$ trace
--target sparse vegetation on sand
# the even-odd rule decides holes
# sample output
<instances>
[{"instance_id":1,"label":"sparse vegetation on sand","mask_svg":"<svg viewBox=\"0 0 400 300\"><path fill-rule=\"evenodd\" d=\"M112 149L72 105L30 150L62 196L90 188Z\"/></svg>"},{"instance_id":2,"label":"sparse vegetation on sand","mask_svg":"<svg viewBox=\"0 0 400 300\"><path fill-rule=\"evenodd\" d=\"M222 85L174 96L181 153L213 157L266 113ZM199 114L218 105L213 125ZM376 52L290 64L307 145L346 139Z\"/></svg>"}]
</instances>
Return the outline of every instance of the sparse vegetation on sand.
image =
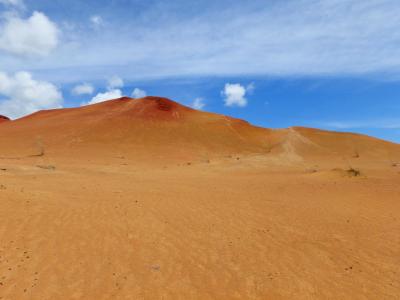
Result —
<instances>
[{"instance_id":1,"label":"sparse vegetation on sand","mask_svg":"<svg viewBox=\"0 0 400 300\"><path fill-rule=\"evenodd\" d=\"M360 176L361 174L360 170L356 169L351 167L352 168L347 169L346 171L349 176L354 177Z\"/></svg>"}]
</instances>

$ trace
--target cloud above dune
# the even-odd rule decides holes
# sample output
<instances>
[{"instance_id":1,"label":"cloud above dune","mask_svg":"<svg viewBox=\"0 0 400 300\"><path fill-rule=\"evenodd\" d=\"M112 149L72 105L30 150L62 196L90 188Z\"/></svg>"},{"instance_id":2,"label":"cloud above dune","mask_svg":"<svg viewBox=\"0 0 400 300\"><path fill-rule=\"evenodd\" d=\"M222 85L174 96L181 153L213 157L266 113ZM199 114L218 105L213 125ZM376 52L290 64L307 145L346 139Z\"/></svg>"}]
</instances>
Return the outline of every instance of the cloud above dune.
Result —
<instances>
[{"instance_id":1,"label":"cloud above dune","mask_svg":"<svg viewBox=\"0 0 400 300\"><path fill-rule=\"evenodd\" d=\"M135 88L132 93L132 95L131 93L132 98L142 98L147 96L146 90L145 92L144 90L137 88Z\"/></svg>"},{"instance_id":2,"label":"cloud above dune","mask_svg":"<svg viewBox=\"0 0 400 300\"><path fill-rule=\"evenodd\" d=\"M107 91L102 93L99 93L88 102L87 104L93 104L101 102L112 99L114 99L122 97L122 91L119 89L111 89Z\"/></svg>"},{"instance_id":3,"label":"cloud above dune","mask_svg":"<svg viewBox=\"0 0 400 300\"><path fill-rule=\"evenodd\" d=\"M121 77L114 75L108 79L107 84L106 90L105 92L101 92L94 96L89 102L81 104L84 105L93 104L105 101L107 100L119 98L123 96L123 91L120 89L124 87L124 81Z\"/></svg>"},{"instance_id":4,"label":"cloud above dune","mask_svg":"<svg viewBox=\"0 0 400 300\"><path fill-rule=\"evenodd\" d=\"M109 100L118 98L123 97L123 93L122 89L125 85L124 81L121 77L114 75L108 79L107 84L106 90L105 92L101 92L99 93L95 96L88 102L87 103L83 103L82 105L93 104ZM133 98L142 98L147 96L147 92L143 90L138 88L136 88L132 91L131 96Z\"/></svg>"},{"instance_id":5,"label":"cloud above dune","mask_svg":"<svg viewBox=\"0 0 400 300\"><path fill-rule=\"evenodd\" d=\"M29 18L24 19L14 15L7 17L5 23L0 25L0 50L16 55L29 56L46 56L57 47L59 40L59 32L57 26L44 13L38 12L34 12Z\"/></svg>"},{"instance_id":6,"label":"cloud above dune","mask_svg":"<svg viewBox=\"0 0 400 300\"><path fill-rule=\"evenodd\" d=\"M254 84L252 83L250 84L246 87L238 83L234 84L228 83L226 83L224 89L221 93L224 98L224 102L225 106L232 107L243 107L247 106L248 102L246 95L248 93L252 93L254 90Z\"/></svg>"},{"instance_id":7,"label":"cloud above dune","mask_svg":"<svg viewBox=\"0 0 400 300\"><path fill-rule=\"evenodd\" d=\"M18 72L13 75L9 75L4 72L0 72L0 114L13 118L17 118L43 109L60 108L62 107L63 97L59 89L51 83L44 81L35 80L29 72Z\"/></svg>"},{"instance_id":8,"label":"cloud above dune","mask_svg":"<svg viewBox=\"0 0 400 300\"><path fill-rule=\"evenodd\" d=\"M192 102L191 107L198 110L202 110L205 106L206 105L203 98L199 97L200 98L197 98Z\"/></svg>"},{"instance_id":9,"label":"cloud above dune","mask_svg":"<svg viewBox=\"0 0 400 300\"><path fill-rule=\"evenodd\" d=\"M71 93L75 95L89 95L93 94L94 90L94 86L90 84L86 83L82 83L82 84L77 85L72 89Z\"/></svg>"}]
</instances>

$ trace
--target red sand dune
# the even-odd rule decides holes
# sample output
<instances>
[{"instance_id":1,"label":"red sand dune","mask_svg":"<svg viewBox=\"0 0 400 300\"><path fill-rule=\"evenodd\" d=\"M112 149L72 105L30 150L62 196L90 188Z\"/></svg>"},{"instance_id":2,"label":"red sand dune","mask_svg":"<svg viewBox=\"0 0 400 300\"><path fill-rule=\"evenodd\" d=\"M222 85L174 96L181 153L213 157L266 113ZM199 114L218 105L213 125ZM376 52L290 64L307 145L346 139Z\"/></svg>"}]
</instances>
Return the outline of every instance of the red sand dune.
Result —
<instances>
[{"instance_id":1,"label":"red sand dune","mask_svg":"<svg viewBox=\"0 0 400 300\"><path fill-rule=\"evenodd\" d=\"M391 159L398 156L399 145L366 136L348 133L341 133L296 127L285 129L274 130L252 126L247 122L222 115L195 110L165 98L155 97L147 97L135 100L127 97L121 98L83 107L40 111L17 120L2 125L0 132L1 156L34 155L45 149L47 155L71 157L78 154L82 157L111 156L118 153L142 160L149 157L153 160L162 159L200 159L230 155L266 155L287 162L328 158L335 160L356 157L374 162ZM92 153L95 146L96 154Z\"/></svg>"}]
</instances>

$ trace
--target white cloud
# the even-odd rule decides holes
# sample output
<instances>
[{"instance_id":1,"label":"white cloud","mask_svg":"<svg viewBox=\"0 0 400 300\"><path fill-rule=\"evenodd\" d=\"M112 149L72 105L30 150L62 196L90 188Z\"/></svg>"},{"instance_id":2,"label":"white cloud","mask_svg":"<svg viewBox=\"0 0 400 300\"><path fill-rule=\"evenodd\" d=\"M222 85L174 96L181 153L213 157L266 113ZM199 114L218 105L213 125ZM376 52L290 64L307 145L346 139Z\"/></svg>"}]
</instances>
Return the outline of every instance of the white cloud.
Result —
<instances>
[{"instance_id":1,"label":"white cloud","mask_svg":"<svg viewBox=\"0 0 400 300\"><path fill-rule=\"evenodd\" d=\"M205 103L203 98L196 98L191 105L192 108L196 109L201 110L205 107Z\"/></svg>"},{"instance_id":2,"label":"white cloud","mask_svg":"<svg viewBox=\"0 0 400 300\"><path fill-rule=\"evenodd\" d=\"M147 96L147 95L146 91L142 90L138 88L135 88L133 91L131 96L133 97L131 98L142 98Z\"/></svg>"},{"instance_id":3,"label":"white cloud","mask_svg":"<svg viewBox=\"0 0 400 300\"><path fill-rule=\"evenodd\" d=\"M123 22L113 17L99 30L90 30L78 26L74 31L63 34L63 42L58 51L48 58L37 61L17 60L0 54L0 64L4 70L33 69L45 69L47 78L57 78L61 81L81 81L98 80L116 72L128 80L163 78L175 76L242 75L262 75L278 77L305 76L374 76L377 80L400 78L400 17L400 6L397 0L297 0L275 1L256 0L252 1L233 1L221 0L210 6L207 1L200 1L196 6L198 13L195 18L190 18L183 13L190 4L182 0L182 10L176 11L176 1L160 1L142 11L137 18L125 18ZM82 13L91 16L95 8L90 5L82 5ZM135 6L131 0L125 10L133 10ZM76 11L65 5L66 15ZM68 44L66 39L71 36L72 43Z\"/></svg>"},{"instance_id":4,"label":"white cloud","mask_svg":"<svg viewBox=\"0 0 400 300\"><path fill-rule=\"evenodd\" d=\"M246 106L248 102L246 98L246 94L249 90L252 91L254 90L254 84L250 85L246 88L240 84L234 84L226 83L224 89L221 93L222 94L224 98L225 106L233 107L234 106L240 107L244 107Z\"/></svg>"},{"instance_id":5,"label":"white cloud","mask_svg":"<svg viewBox=\"0 0 400 300\"><path fill-rule=\"evenodd\" d=\"M123 79L118 76L112 76L108 81L108 88L111 89L118 88L122 88L124 86L124 82Z\"/></svg>"},{"instance_id":6,"label":"white cloud","mask_svg":"<svg viewBox=\"0 0 400 300\"><path fill-rule=\"evenodd\" d=\"M9 5L9 6L22 7L24 6L24 4L22 0L0 0L0 4Z\"/></svg>"},{"instance_id":7,"label":"white cloud","mask_svg":"<svg viewBox=\"0 0 400 300\"><path fill-rule=\"evenodd\" d=\"M88 102L87 104L93 104L113 99L120 98L122 97L122 91L119 89L112 89L103 93L99 93Z\"/></svg>"},{"instance_id":8,"label":"white cloud","mask_svg":"<svg viewBox=\"0 0 400 300\"><path fill-rule=\"evenodd\" d=\"M58 44L58 30L56 24L51 21L46 15L40 12L35 12L27 19L22 19L16 16L11 16L7 18L6 22L2 28L0 28L0 50L3 50L13 54L22 55L34 55L45 56L55 49Z\"/></svg>"},{"instance_id":9,"label":"white cloud","mask_svg":"<svg viewBox=\"0 0 400 300\"><path fill-rule=\"evenodd\" d=\"M71 90L72 94L77 95L85 95L85 94L89 95L93 94L94 90L94 89L93 85L87 83L83 83L79 85L77 85Z\"/></svg>"},{"instance_id":10,"label":"white cloud","mask_svg":"<svg viewBox=\"0 0 400 300\"><path fill-rule=\"evenodd\" d=\"M90 101L86 103L82 103L82 105L94 104L108 100L119 98L123 97L123 93L121 89L124 85L124 83L123 79L117 76L112 76L108 81L107 90L106 92L100 93L93 97Z\"/></svg>"},{"instance_id":11,"label":"white cloud","mask_svg":"<svg viewBox=\"0 0 400 300\"><path fill-rule=\"evenodd\" d=\"M44 109L58 108L62 107L63 98L61 93L55 85L45 81L40 81L33 79L31 74L27 72L17 72L14 76L10 76L6 73L0 71L0 114L2 114L12 118L16 118Z\"/></svg>"},{"instance_id":12,"label":"white cloud","mask_svg":"<svg viewBox=\"0 0 400 300\"><path fill-rule=\"evenodd\" d=\"M93 27L97 28L103 25L104 23L103 18L100 16L98 15L94 15L90 17L90 21Z\"/></svg>"}]
</instances>

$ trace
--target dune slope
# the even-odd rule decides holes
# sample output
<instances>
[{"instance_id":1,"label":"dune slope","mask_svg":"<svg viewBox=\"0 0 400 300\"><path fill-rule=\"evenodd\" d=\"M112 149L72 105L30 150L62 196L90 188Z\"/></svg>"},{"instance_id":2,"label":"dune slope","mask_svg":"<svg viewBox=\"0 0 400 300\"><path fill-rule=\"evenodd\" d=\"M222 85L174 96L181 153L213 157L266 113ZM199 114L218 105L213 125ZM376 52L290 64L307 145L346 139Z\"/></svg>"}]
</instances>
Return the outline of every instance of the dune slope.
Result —
<instances>
[{"instance_id":1,"label":"dune slope","mask_svg":"<svg viewBox=\"0 0 400 300\"><path fill-rule=\"evenodd\" d=\"M136 100L126 97L84 107L42 111L11 122L5 122L0 129L0 156L18 157L39 155L45 152L47 156L79 157L97 157L122 155L144 161L149 158L166 160L205 159L230 155L246 155L253 154L268 155L287 162L318 159L328 159L341 160L355 157L375 162L380 161L397 160L399 145L360 135L332 132L303 128L293 128L278 130L272 130L253 126L244 121L221 115L199 111L186 107L166 98L148 97ZM96 154L92 151L95 146Z\"/></svg>"}]
</instances>

